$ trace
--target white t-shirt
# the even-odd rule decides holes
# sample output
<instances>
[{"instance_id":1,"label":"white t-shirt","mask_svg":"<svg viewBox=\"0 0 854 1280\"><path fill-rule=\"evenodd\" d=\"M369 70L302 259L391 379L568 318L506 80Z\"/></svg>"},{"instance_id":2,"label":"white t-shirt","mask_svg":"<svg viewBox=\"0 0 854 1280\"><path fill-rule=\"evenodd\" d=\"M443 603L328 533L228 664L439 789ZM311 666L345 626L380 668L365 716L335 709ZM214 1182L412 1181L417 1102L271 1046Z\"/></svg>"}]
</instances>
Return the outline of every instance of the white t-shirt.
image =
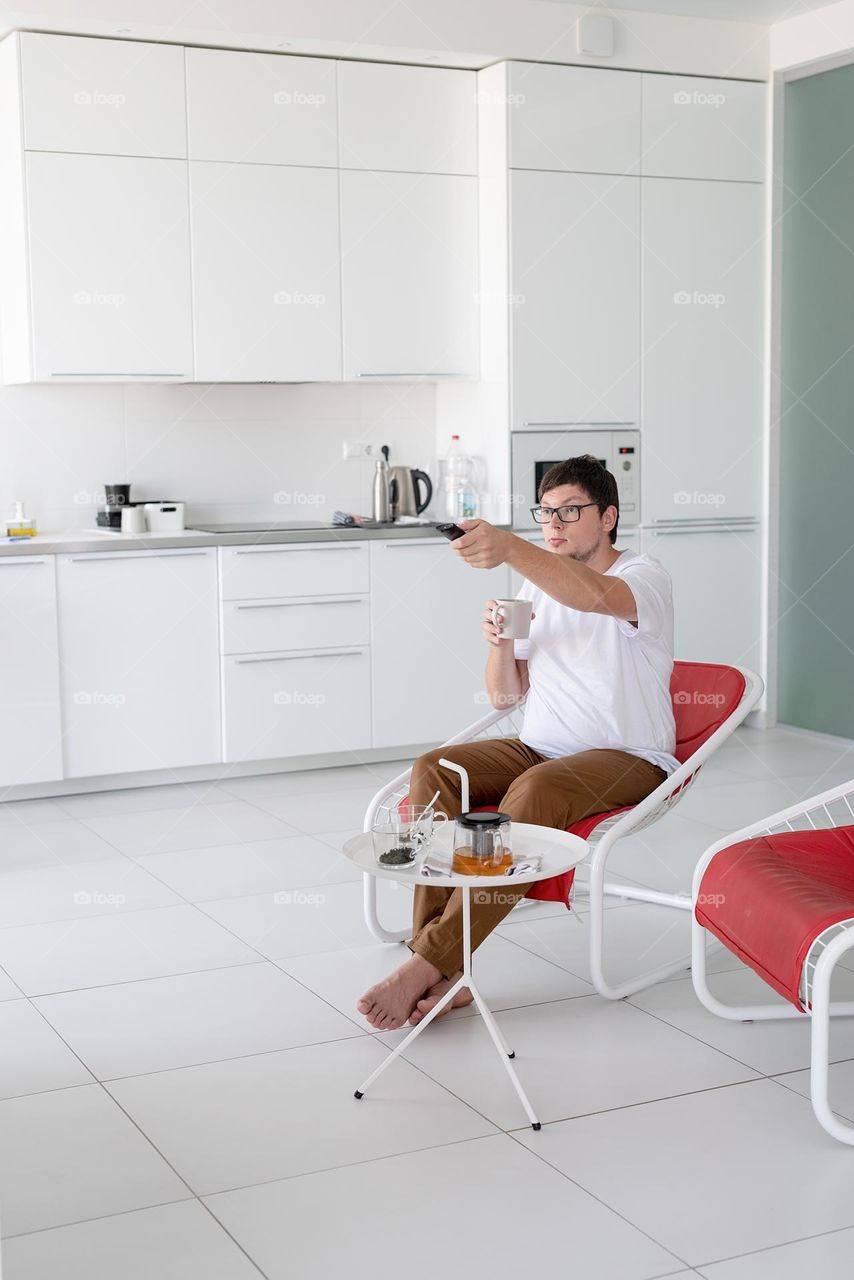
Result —
<instances>
[{"instance_id":1,"label":"white t-shirt","mask_svg":"<svg viewBox=\"0 0 854 1280\"><path fill-rule=\"evenodd\" d=\"M675 729L669 686L673 660L673 617L671 579L665 567L650 556L624 551L606 574L622 577L630 585L638 608L638 625L604 614L580 612L559 603L526 580L516 598L531 600L535 614L529 639L515 641L515 656L528 662L530 688L525 705L521 740L547 757L554 758L598 748L622 750L645 759L671 773L679 764L674 755Z\"/></svg>"}]
</instances>

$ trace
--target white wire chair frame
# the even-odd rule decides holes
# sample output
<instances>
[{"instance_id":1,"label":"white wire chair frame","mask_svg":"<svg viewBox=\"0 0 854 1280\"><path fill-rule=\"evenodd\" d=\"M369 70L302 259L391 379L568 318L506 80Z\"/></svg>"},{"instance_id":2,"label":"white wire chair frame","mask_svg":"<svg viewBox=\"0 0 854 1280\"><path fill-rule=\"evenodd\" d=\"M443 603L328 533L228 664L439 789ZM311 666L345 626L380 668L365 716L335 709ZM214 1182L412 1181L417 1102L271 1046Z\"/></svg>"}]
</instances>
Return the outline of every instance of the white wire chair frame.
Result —
<instances>
[{"instance_id":1,"label":"white wire chair frame","mask_svg":"<svg viewBox=\"0 0 854 1280\"><path fill-rule=\"evenodd\" d=\"M691 964L688 956L619 982L609 981L604 970L605 898L611 896L685 910L691 910L690 892L671 893L604 880L607 860L617 842L652 825L676 806L696 779L703 765L740 725L761 697L764 685L757 673L739 667L746 685L736 708L699 748L642 801L624 813L605 818L586 836L590 852L581 867L587 871L586 887L589 895L589 957L591 981L599 995L616 1001L686 970ZM488 737L517 736L521 727L523 700L510 709L493 710L441 745L448 747ZM372 799L366 812L363 829L368 832L382 809L393 806L407 794L412 765L385 784ZM405 941L410 932L388 931L378 919L376 878L366 872L363 878L365 923L379 941L391 943Z\"/></svg>"},{"instance_id":2,"label":"white wire chair frame","mask_svg":"<svg viewBox=\"0 0 854 1280\"><path fill-rule=\"evenodd\" d=\"M729 835L710 846L701 857L695 869L692 897L692 979L696 995L707 1010L724 1019L746 1022L780 1020L809 1016L811 1020L811 1054L810 1093L813 1110L819 1123L833 1138L854 1146L854 1126L841 1121L831 1110L829 1100L830 1018L841 1016L854 1016L854 1002L830 1002L830 990L835 967L845 953L854 948L854 917L839 922L822 931L814 940L805 958L799 981L799 1005L778 1003L746 1006L725 1005L709 990L706 965L706 944L709 933L697 919L696 908L704 875L710 863L722 851L744 840L788 832L821 830L854 825L854 779L791 806Z\"/></svg>"}]
</instances>

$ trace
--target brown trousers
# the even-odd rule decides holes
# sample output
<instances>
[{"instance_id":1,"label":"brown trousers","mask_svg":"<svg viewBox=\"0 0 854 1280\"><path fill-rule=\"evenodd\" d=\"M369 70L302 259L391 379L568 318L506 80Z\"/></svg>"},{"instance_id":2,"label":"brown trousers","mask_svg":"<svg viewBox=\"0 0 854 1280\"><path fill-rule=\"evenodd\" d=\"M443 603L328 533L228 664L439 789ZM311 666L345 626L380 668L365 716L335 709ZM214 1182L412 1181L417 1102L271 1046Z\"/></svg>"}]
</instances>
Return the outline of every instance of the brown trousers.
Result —
<instances>
[{"instance_id":1,"label":"brown trousers","mask_svg":"<svg viewBox=\"0 0 854 1280\"><path fill-rule=\"evenodd\" d=\"M485 740L432 750L418 758L413 767L409 793L414 804L426 804L439 789L436 807L453 819L461 810L460 776L438 765L441 756L462 765L469 774L470 807L496 804L515 821L563 829L588 816L640 802L666 778L665 771L638 757L619 750L597 749L551 760L515 738ZM413 934L408 946L449 977L462 969L462 902L459 888L416 886L413 907ZM526 893L529 883L480 891L471 897L471 945L474 950Z\"/></svg>"}]
</instances>

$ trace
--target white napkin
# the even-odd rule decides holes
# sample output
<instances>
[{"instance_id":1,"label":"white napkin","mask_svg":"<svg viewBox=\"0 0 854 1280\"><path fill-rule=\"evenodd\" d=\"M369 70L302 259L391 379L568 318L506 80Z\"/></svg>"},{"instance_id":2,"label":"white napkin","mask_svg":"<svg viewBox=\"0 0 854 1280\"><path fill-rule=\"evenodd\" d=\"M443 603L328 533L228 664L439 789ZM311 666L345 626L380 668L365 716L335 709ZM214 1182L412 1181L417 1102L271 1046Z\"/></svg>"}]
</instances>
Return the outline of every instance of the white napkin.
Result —
<instances>
[{"instance_id":1,"label":"white napkin","mask_svg":"<svg viewBox=\"0 0 854 1280\"><path fill-rule=\"evenodd\" d=\"M452 857L433 851L426 854L421 863L420 874L429 878L450 876L452 872ZM524 879L525 874L538 873L542 867L542 855L529 855L518 861L514 861L511 867L501 874L511 877L518 877Z\"/></svg>"}]
</instances>

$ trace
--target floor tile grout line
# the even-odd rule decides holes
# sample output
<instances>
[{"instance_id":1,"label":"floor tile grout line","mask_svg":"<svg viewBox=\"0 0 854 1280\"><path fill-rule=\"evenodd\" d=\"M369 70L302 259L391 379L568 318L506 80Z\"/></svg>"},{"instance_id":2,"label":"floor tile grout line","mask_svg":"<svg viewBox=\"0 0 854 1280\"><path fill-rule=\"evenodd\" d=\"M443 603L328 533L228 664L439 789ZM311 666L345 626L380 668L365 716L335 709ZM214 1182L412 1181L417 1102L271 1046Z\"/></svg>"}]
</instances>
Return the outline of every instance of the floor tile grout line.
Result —
<instances>
[{"instance_id":1,"label":"floor tile grout line","mask_svg":"<svg viewBox=\"0 0 854 1280\"><path fill-rule=\"evenodd\" d=\"M716 1265L772 1253L777 1249L784 1249L797 1244L820 1239L845 1232L854 1232L854 1219L851 1224L822 1231L784 1241L757 1249L747 1251L743 1253L709 1260L694 1264L698 1274L703 1275L699 1268L716 1266Z\"/></svg>"},{"instance_id":2,"label":"floor tile grout line","mask_svg":"<svg viewBox=\"0 0 854 1280\"><path fill-rule=\"evenodd\" d=\"M3 1232L2 1242L47 1234L62 1230L69 1227L104 1221L177 1204L187 1204L199 1197L191 1196L183 1196L179 1199L161 1201L154 1204L141 1206L109 1212L95 1216L56 1223L46 1227L41 1227L19 1232Z\"/></svg>"},{"instance_id":3,"label":"floor tile grout line","mask_svg":"<svg viewBox=\"0 0 854 1280\"><path fill-rule=\"evenodd\" d=\"M680 1263L682 1271L689 1266L683 1259L670 1248L664 1245L647 1231L633 1222L623 1213L548 1160L544 1154L523 1142L516 1135L522 1130L506 1131L506 1135L524 1150L530 1152L545 1165L592 1199L601 1205L609 1212L614 1214L630 1227L637 1231ZM659 1276L677 1274L679 1267L669 1273L658 1273ZM543 1122L545 1127L554 1122Z\"/></svg>"},{"instance_id":4,"label":"floor tile grout line","mask_svg":"<svg viewBox=\"0 0 854 1280\"><path fill-rule=\"evenodd\" d=\"M207 1208L201 1197L160 1149L154 1141L130 1114L117 1098L112 1094L103 1082L99 1082L100 1087L113 1104L125 1117L157 1154L164 1163L187 1189L190 1193L190 1197L201 1205L204 1210L216 1221L217 1221ZM270 1280L242 1246L222 1225L218 1223L235 1244L264 1278Z\"/></svg>"},{"instance_id":5,"label":"floor tile grout line","mask_svg":"<svg viewBox=\"0 0 854 1280\"><path fill-rule=\"evenodd\" d=\"M697 1098L705 1094L763 1083L766 1078L758 1074L752 1079L731 1081L696 1089L683 1090L677 1093L625 1103L618 1105L559 1117L546 1121L542 1121L543 1128L559 1124L571 1123L577 1120L588 1119L647 1106L656 1106L684 1098ZM512 1126L504 1131L509 1135L526 1132L529 1126Z\"/></svg>"},{"instance_id":6,"label":"floor tile grout line","mask_svg":"<svg viewBox=\"0 0 854 1280\"><path fill-rule=\"evenodd\" d=\"M184 970L162 974L153 974L138 978L125 978L112 982L95 983L83 986L29 993L24 997L30 1000L50 999L56 996L67 996L85 992L108 990L118 987L138 985L147 982L155 982L184 977L227 971L231 969L242 969L260 966L264 961L253 956L249 959L227 963L219 963L199 969ZM12 1001L0 1003L14 1003Z\"/></svg>"}]
</instances>

